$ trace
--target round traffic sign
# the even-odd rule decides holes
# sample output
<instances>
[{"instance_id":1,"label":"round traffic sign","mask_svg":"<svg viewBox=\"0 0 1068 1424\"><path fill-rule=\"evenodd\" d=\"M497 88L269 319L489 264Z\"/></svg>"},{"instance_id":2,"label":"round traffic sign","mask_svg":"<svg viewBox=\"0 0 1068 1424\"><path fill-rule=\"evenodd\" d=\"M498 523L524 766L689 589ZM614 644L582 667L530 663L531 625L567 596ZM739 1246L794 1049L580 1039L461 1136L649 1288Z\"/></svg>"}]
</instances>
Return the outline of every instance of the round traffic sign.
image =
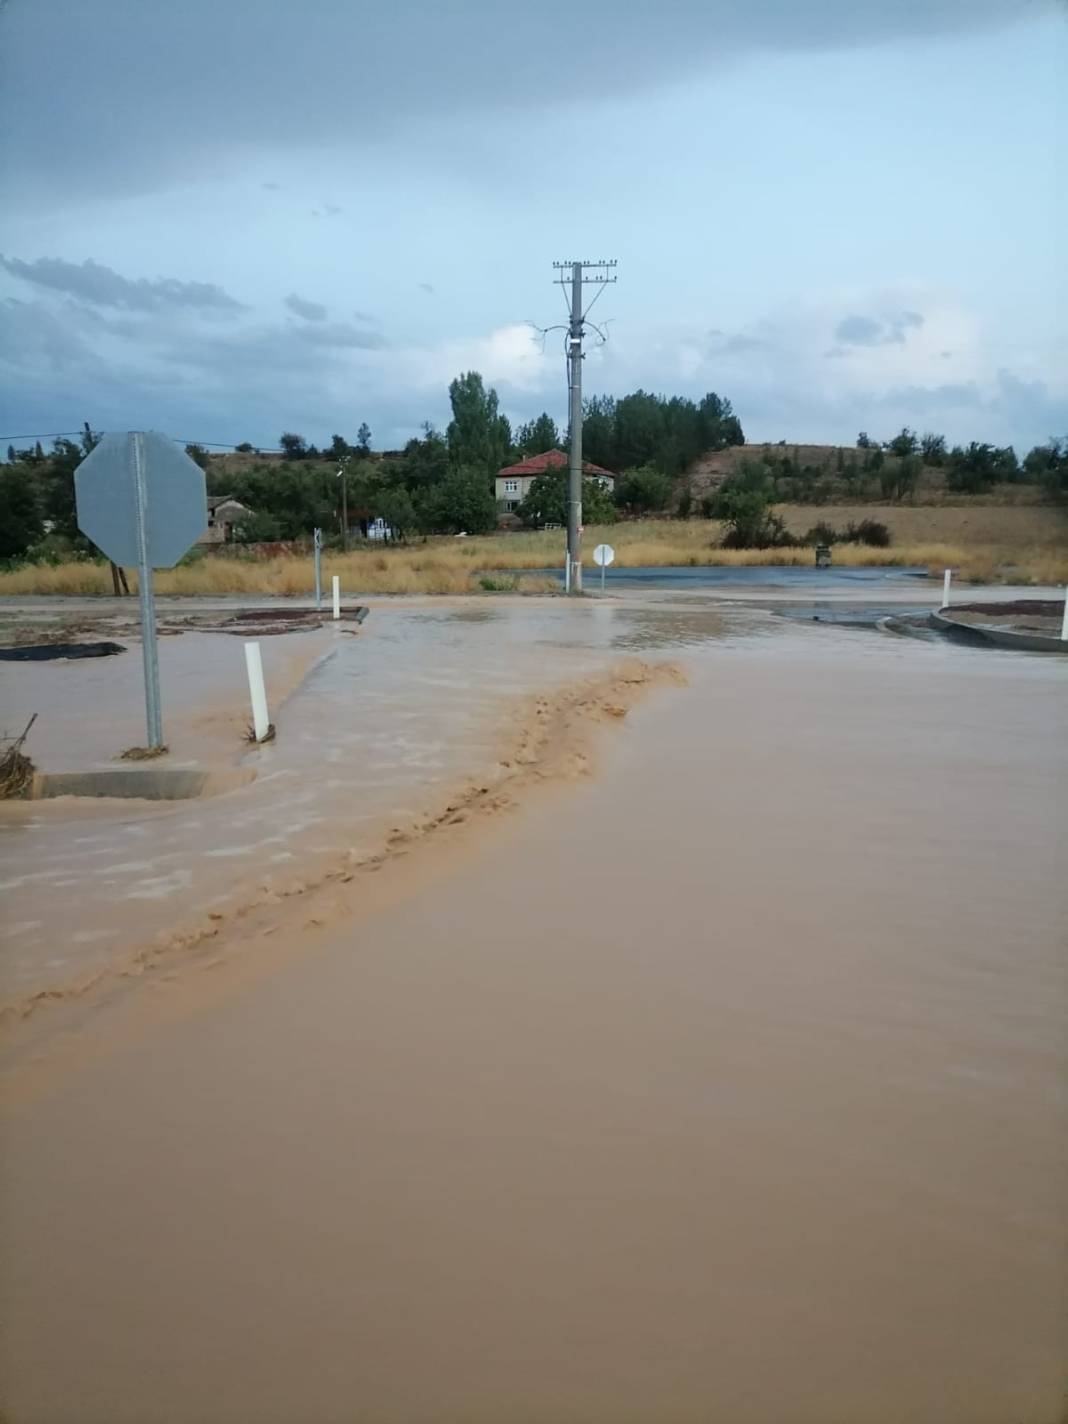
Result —
<instances>
[{"instance_id":1,"label":"round traffic sign","mask_svg":"<svg viewBox=\"0 0 1068 1424\"><path fill-rule=\"evenodd\" d=\"M593 558L595 563L599 566L604 567L610 565L614 562L615 552L612 546L605 544L600 544L593 550Z\"/></svg>"}]
</instances>

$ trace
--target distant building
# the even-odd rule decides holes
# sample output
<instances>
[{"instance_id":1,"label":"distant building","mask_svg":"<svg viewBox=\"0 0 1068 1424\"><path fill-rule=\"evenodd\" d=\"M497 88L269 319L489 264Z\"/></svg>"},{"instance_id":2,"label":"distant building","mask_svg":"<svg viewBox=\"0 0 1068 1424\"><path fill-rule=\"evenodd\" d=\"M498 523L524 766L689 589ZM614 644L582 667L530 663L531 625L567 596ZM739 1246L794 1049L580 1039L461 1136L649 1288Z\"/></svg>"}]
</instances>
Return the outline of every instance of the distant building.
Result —
<instances>
[{"instance_id":1,"label":"distant building","mask_svg":"<svg viewBox=\"0 0 1068 1424\"><path fill-rule=\"evenodd\" d=\"M217 545L231 542L233 537L233 528L252 512L245 506L228 495L222 496L209 496L207 500L208 514L207 528L197 541L198 545Z\"/></svg>"},{"instance_id":2,"label":"distant building","mask_svg":"<svg viewBox=\"0 0 1068 1424\"><path fill-rule=\"evenodd\" d=\"M513 515L518 505L526 496L534 479L538 476L557 469L567 469L569 456L561 449L555 448L501 469L496 478L496 497L499 509L506 515ZM616 475L592 462L583 462L583 474L585 478L595 479L607 492L613 492Z\"/></svg>"}]
</instances>

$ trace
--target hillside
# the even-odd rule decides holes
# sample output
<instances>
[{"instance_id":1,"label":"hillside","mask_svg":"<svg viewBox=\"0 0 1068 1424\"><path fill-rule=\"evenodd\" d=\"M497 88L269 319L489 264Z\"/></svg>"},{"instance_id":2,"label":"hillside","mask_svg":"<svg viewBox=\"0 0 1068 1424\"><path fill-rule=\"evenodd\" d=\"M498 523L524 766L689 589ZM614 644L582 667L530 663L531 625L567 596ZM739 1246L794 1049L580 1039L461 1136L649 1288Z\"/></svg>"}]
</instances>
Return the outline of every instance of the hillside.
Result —
<instances>
[{"instance_id":1,"label":"hillside","mask_svg":"<svg viewBox=\"0 0 1068 1424\"><path fill-rule=\"evenodd\" d=\"M893 497L897 483L908 472L905 459L880 451L847 446L779 443L773 444L750 444L709 452L699 457L677 483L677 498L688 488L695 509L699 509L701 500L746 465L762 464L774 479L777 493L783 501L802 504L853 503L882 503ZM966 493L947 489L947 467L920 464L915 473L915 488L908 496L908 503L924 505L1036 505L1049 498L1042 487L1033 483L997 482L978 492Z\"/></svg>"}]
</instances>

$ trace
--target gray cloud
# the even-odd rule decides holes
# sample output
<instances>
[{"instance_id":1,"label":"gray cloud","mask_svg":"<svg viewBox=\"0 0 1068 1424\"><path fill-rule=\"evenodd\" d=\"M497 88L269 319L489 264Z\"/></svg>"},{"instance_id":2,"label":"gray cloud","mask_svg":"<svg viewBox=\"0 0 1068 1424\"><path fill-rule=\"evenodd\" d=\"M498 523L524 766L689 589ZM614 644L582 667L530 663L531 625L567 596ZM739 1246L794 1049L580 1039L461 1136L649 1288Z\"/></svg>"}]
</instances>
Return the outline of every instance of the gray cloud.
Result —
<instances>
[{"instance_id":1,"label":"gray cloud","mask_svg":"<svg viewBox=\"0 0 1068 1424\"><path fill-rule=\"evenodd\" d=\"M904 344L909 329L917 329L923 325L924 319L920 313L905 311L885 320L857 314L849 315L840 321L835 330L835 338L844 345L864 346L869 347L890 344Z\"/></svg>"},{"instance_id":2,"label":"gray cloud","mask_svg":"<svg viewBox=\"0 0 1068 1424\"><path fill-rule=\"evenodd\" d=\"M327 310L324 305L301 297L294 292L285 298L284 304L291 312L307 321L314 322L322 322L326 320Z\"/></svg>"},{"instance_id":3,"label":"gray cloud","mask_svg":"<svg viewBox=\"0 0 1068 1424\"><path fill-rule=\"evenodd\" d=\"M577 8L565 0L511 6L502 25L498 0L465 0L462 6L399 0L388 6L344 5L335 0L274 0L265 23L263 0L185 0L181 6L130 0L51 0L11 6L2 13L6 72L0 96L0 131L4 132L9 185L53 203L77 190L96 194L149 190L237 169L252 151L330 144L343 148L380 144L384 135L448 116L496 109L549 107L576 97L573 70L559 63L559 37L564 31L574 52L596 59L596 74L612 76L609 86L590 80L579 86L582 101L655 88L761 53L854 47L909 36L937 35L1035 19L1055 11L1057 0L901 0L881 4L842 0L674 0L668 15L638 3L592 0ZM48 55L48 104L40 102L40 55ZM300 95L300 103L279 102L279 87ZM359 61L359 84L351 83L354 57Z\"/></svg>"},{"instance_id":4,"label":"gray cloud","mask_svg":"<svg viewBox=\"0 0 1068 1424\"><path fill-rule=\"evenodd\" d=\"M296 333L304 343L323 347L375 350L384 348L386 343L383 337L376 332L358 328L348 323L339 322L301 328Z\"/></svg>"},{"instance_id":5,"label":"gray cloud","mask_svg":"<svg viewBox=\"0 0 1068 1424\"><path fill-rule=\"evenodd\" d=\"M32 284L66 294L94 305L142 312L186 308L214 314L236 314L246 308L216 284L181 281L171 278L129 280L107 266L88 259L80 264L53 258L40 258L32 262L0 256L0 265L10 274Z\"/></svg>"},{"instance_id":6,"label":"gray cloud","mask_svg":"<svg viewBox=\"0 0 1068 1424\"><path fill-rule=\"evenodd\" d=\"M708 333L707 353L711 356L723 354L730 355L738 355L770 349L775 344L767 335L759 336L747 333L726 333L718 329L712 329Z\"/></svg>"}]
</instances>

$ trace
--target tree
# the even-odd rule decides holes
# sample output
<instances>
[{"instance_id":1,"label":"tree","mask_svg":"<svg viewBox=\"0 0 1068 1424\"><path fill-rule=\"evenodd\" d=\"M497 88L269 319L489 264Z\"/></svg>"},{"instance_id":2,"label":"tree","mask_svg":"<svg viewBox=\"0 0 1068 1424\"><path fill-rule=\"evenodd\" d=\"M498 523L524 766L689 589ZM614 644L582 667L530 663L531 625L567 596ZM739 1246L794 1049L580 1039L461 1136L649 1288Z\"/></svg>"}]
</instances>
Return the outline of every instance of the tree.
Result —
<instances>
[{"instance_id":1,"label":"tree","mask_svg":"<svg viewBox=\"0 0 1068 1424\"><path fill-rule=\"evenodd\" d=\"M997 480L1008 482L1014 482L1018 479L1020 472L1020 463L1012 446L995 448L994 459Z\"/></svg>"},{"instance_id":2,"label":"tree","mask_svg":"<svg viewBox=\"0 0 1068 1424\"><path fill-rule=\"evenodd\" d=\"M583 401L583 453L585 459L611 470L617 470L615 430L615 399L605 396L594 396Z\"/></svg>"},{"instance_id":3,"label":"tree","mask_svg":"<svg viewBox=\"0 0 1068 1424\"><path fill-rule=\"evenodd\" d=\"M263 533L260 537L290 539L308 536L315 527L327 528L335 523L339 501L339 483L333 466L303 462L299 464L264 462L245 469L222 471L209 471L207 477L209 492L213 494L228 494L257 514L271 517L277 523L274 532Z\"/></svg>"},{"instance_id":4,"label":"tree","mask_svg":"<svg viewBox=\"0 0 1068 1424\"><path fill-rule=\"evenodd\" d=\"M254 448L250 442L245 441L235 446L235 451L238 453L252 453Z\"/></svg>"},{"instance_id":5,"label":"tree","mask_svg":"<svg viewBox=\"0 0 1068 1424\"><path fill-rule=\"evenodd\" d=\"M646 465L625 471L617 481L615 489L615 503L621 508L632 514L661 510L666 506L671 496L672 480L654 465Z\"/></svg>"},{"instance_id":6,"label":"tree","mask_svg":"<svg viewBox=\"0 0 1068 1424\"><path fill-rule=\"evenodd\" d=\"M203 471L209 469L210 459L208 451L201 445L196 443L191 442L186 444L185 448L186 452Z\"/></svg>"},{"instance_id":7,"label":"tree","mask_svg":"<svg viewBox=\"0 0 1068 1424\"><path fill-rule=\"evenodd\" d=\"M616 468L625 468L646 464L657 458L666 429L662 403L657 396L639 390L617 401L615 410Z\"/></svg>"},{"instance_id":8,"label":"tree","mask_svg":"<svg viewBox=\"0 0 1068 1424\"><path fill-rule=\"evenodd\" d=\"M419 521L428 532L460 533L482 533L491 531L496 525L496 503L486 474L481 467L460 465L450 468L443 479L430 486L419 506Z\"/></svg>"},{"instance_id":9,"label":"tree","mask_svg":"<svg viewBox=\"0 0 1068 1424\"><path fill-rule=\"evenodd\" d=\"M709 392L702 399L698 407L700 438L700 450L717 450L746 443L740 422L734 413L730 400L720 397L714 392Z\"/></svg>"},{"instance_id":10,"label":"tree","mask_svg":"<svg viewBox=\"0 0 1068 1424\"><path fill-rule=\"evenodd\" d=\"M397 479L415 496L443 479L447 473L449 460L448 449L444 437L430 425L425 424L423 439L414 438L408 442L397 465Z\"/></svg>"},{"instance_id":11,"label":"tree","mask_svg":"<svg viewBox=\"0 0 1068 1424\"><path fill-rule=\"evenodd\" d=\"M33 484L33 476L24 469L13 465L0 470L0 560L18 559L24 556L29 548L43 536L43 526Z\"/></svg>"},{"instance_id":12,"label":"tree","mask_svg":"<svg viewBox=\"0 0 1068 1424\"><path fill-rule=\"evenodd\" d=\"M867 433L862 431L859 434L856 441L857 448L868 450L872 447L872 442Z\"/></svg>"},{"instance_id":13,"label":"tree","mask_svg":"<svg viewBox=\"0 0 1068 1424\"><path fill-rule=\"evenodd\" d=\"M1068 495L1068 436L1058 438L1051 438L1046 445L1034 447L1024 459L1023 470L1026 477L1043 485L1054 498L1063 498Z\"/></svg>"},{"instance_id":14,"label":"tree","mask_svg":"<svg viewBox=\"0 0 1068 1424\"><path fill-rule=\"evenodd\" d=\"M532 481L526 497L514 511L527 526L536 528L548 523L563 525L567 524L569 479L567 469L553 469L540 474ZM582 485L583 519L586 524L612 523L615 519L615 509L610 497L596 478L584 478Z\"/></svg>"},{"instance_id":15,"label":"tree","mask_svg":"<svg viewBox=\"0 0 1068 1424\"><path fill-rule=\"evenodd\" d=\"M932 432L925 432L921 439L921 451L923 463L928 466L937 467L944 464L946 456L946 441L944 435L937 434Z\"/></svg>"},{"instance_id":16,"label":"tree","mask_svg":"<svg viewBox=\"0 0 1068 1424\"><path fill-rule=\"evenodd\" d=\"M560 446L560 434L555 422L548 413L543 412L535 419L519 427L516 433L515 442L518 451L524 456L536 455Z\"/></svg>"},{"instance_id":17,"label":"tree","mask_svg":"<svg viewBox=\"0 0 1068 1424\"><path fill-rule=\"evenodd\" d=\"M373 505L375 514L383 519L390 527L395 537L403 540L416 523L416 513L410 494L401 485L382 489L375 498Z\"/></svg>"},{"instance_id":18,"label":"tree","mask_svg":"<svg viewBox=\"0 0 1068 1424\"><path fill-rule=\"evenodd\" d=\"M89 544L79 532L76 515L74 473L84 457L82 448L67 438L57 438L40 481L40 499L43 518L49 523L51 532L75 542L79 547L88 548Z\"/></svg>"},{"instance_id":19,"label":"tree","mask_svg":"<svg viewBox=\"0 0 1068 1424\"><path fill-rule=\"evenodd\" d=\"M920 458L914 453L901 456L892 462L886 461L880 471L880 488L884 497L891 498L899 501L907 496L911 498L914 493L918 482L921 466Z\"/></svg>"},{"instance_id":20,"label":"tree","mask_svg":"<svg viewBox=\"0 0 1068 1424\"><path fill-rule=\"evenodd\" d=\"M357 455L361 458L366 458L370 453L370 449L372 434L370 427L364 421L360 426L357 433Z\"/></svg>"},{"instance_id":21,"label":"tree","mask_svg":"<svg viewBox=\"0 0 1068 1424\"><path fill-rule=\"evenodd\" d=\"M746 462L737 473L731 476L711 495L703 501L706 516L724 521L727 527L722 543L725 548L761 548L788 545L792 542L781 519L772 513L775 485L765 465Z\"/></svg>"},{"instance_id":22,"label":"tree","mask_svg":"<svg viewBox=\"0 0 1068 1424\"><path fill-rule=\"evenodd\" d=\"M338 434L333 434L329 450L326 452L331 459L340 461L345 459L351 452L350 448L344 437Z\"/></svg>"},{"instance_id":23,"label":"tree","mask_svg":"<svg viewBox=\"0 0 1068 1424\"><path fill-rule=\"evenodd\" d=\"M278 518L271 514L261 511L251 511L241 517L233 526L233 541L239 543L265 543L276 542L282 539L282 526Z\"/></svg>"},{"instance_id":24,"label":"tree","mask_svg":"<svg viewBox=\"0 0 1068 1424\"><path fill-rule=\"evenodd\" d=\"M455 467L469 467L483 472L489 478L505 465L511 444L510 423L499 412L497 391L484 388L482 375L470 370L450 382L449 393L453 416L446 433L450 463Z\"/></svg>"},{"instance_id":25,"label":"tree","mask_svg":"<svg viewBox=\"0 0 1068 1424\"><path fill-rule=\"evenodd\" d=\"M918 437L912 430L906 426L900 432L887 443L886 448L887 452L895 456L906 457L914 455L919 447Z\"/></svg>"},{"instance_id":26,"label":"tree","mask_svg":"<svg viewBox=\"0 0 1068 1424\"><path fill-rule=\"evenodd\" d=\"M1002 453L988 443L972 441L967 448L955 447L950 453L948 463L947 486L951 491L963 493L981 493L997 481L999 474L999 458Z\"/></svg>"},{"instance_id":27,"label":"tree","mask_svg":"<svg viewBox=\"0 0 1068 1424\"><path fill-rule=\"evenodd\" d=\"M308 446L303 436L290 432L283 432L279 440L280 449L288 460L299 460L305 458L308 454Z\"/></svg>"}]
</instances>

